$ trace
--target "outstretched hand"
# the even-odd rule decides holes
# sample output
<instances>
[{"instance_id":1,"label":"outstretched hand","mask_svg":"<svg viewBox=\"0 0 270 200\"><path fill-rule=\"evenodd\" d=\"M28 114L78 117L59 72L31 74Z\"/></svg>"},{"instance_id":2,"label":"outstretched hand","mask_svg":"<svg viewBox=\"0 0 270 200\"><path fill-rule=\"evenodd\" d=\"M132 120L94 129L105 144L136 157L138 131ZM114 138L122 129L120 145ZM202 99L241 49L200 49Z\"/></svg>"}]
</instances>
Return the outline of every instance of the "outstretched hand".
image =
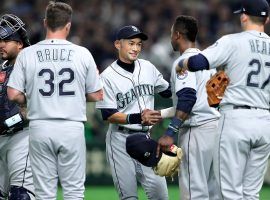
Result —
<instances>
[{"instance_id":1,"label":"outstretched hand","mask_svg":"<svg viewBox=\"0 0 270 200\"><path fill-rule=\"evenodd\" d=\"M147 109L146 109L144 110L143 111L141 116L142 120L142 124L145 125L153 125L160 121L162 119L159 111Z\"/></svg>"}]
</instances>

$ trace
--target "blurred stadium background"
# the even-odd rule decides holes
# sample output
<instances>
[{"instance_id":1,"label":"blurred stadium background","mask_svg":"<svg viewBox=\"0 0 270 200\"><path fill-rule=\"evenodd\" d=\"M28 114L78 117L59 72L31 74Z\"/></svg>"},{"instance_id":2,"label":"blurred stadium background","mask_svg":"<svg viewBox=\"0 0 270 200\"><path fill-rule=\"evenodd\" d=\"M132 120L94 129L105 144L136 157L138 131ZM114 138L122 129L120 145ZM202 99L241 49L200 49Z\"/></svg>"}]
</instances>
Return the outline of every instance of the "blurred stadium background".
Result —
<instances>
[{"instance_id":1,"label":"blurred stadium background","mask_svg":"<svg viewBox=\"0 0 270 200\"><path fill-rule=\"evenodd\" d=\"M121 26L132 24L137 26L142 30L149 35L149 40L144 43L143 51L140 57L148 59L157 66L167 80L169 80L171 66L173 61L178 55L172 51L170 40L170 28L176 16L182 14L191 15L198 19L199 25L199 32L197 40L197 45L201 50L210 45L222 35L235 32L240 31L238 16L231 13L239 6L238 0L135 0L131 1L125 0L66 0L73 8L74 12L72 24L72 29L69 40L77 44L84 46L90 50L101 72L105 69L108 64L115 60L115 50L113 44L115 34L115 30ZM88 151L87 156L87 177L86 184L91 185L112 185L112 180L105 156L105 137L107 126L101 119L100 114L95 108L93 104L88 104L88 120L85 124L85 133ZM45 8L48 2L47 0L1 0L0 13L12 13L21 17L26 24L30 39L32 44L44 39L45 33L43 27L43 21ZM168 123L166 120L152 128L154 133L153 138L158 138L163 132ZM161 99L157 95L156 102L157 109L172 105L170 101ZM268 169L265 179L265 184L270 184L270 170ZM265 31L270 34L270 26L268 26Z\"/></svg>"}]
</instances>

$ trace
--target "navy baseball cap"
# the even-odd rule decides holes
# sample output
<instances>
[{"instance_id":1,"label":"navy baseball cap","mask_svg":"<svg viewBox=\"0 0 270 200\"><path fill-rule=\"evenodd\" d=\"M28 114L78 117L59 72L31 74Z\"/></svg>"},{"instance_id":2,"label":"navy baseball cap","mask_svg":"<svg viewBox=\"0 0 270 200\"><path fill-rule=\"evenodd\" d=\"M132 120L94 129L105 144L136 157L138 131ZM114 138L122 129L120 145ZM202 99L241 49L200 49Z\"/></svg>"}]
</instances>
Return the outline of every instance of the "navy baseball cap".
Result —
<instances>
[{"instance_id":1,"label":"navy baseball cap","mask_svg":"<svg viewBox=\"0 0 270 200\"><path fill-rule=\"evenodd\" d=\"M116 38L116 40L125 39L139 38L143 40L147 40L148 38L148 36L144 33L139 30L136 26L130 25L129 26L125 26L121 28L117 31Z\"/></svg>"},{"instance_id":2,"label":"navy baseball cap","mask_svg":"<svg viewBox=\"0 0 270 200\"><path fill-rule=\"evenodd\" d=\"M269 13L269 5L267 1L265 0L242 0L241 2L241 6L239 10L233 12L236 14L243 13L244 13L248 15L260 17L268 17Z\"/></svg>"},{"instance_id":3,"label":"navy baseball cap","mask_svg":"<svg viewBox=\"0 0 270 200\"><path fill-rule=\"evenodd\" d=\"M142 164L148 167L152 167L156 166L160 159L162 155L162 151L157 158L156 156L157 145L158 145L156 141L152 139L148 135L141 133L136 133L128 136L126 142L126 148L127 152L130 156L138 161Z\"/></svg>"}]
</instances>

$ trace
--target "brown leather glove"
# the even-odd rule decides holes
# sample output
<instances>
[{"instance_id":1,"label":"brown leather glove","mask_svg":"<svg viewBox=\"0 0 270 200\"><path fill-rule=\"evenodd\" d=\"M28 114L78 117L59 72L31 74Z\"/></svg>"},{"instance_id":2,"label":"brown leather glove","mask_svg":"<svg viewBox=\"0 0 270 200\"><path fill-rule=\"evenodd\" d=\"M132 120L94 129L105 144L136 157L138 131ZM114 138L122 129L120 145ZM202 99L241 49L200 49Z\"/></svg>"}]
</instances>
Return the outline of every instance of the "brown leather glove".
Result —
<instances>
[{"instance_id":1,"label":"brown leather glove","mask_svg":"<svg viewBox=\"0 0 270 200\"><path fill-rule=\"evenodd\" d=\"M206 84L206 89L208 97L207 99L210 107L217 107L222 99L224 94L225 90L229 83L229 79L225 72L224 71L220 71L218 72L210 78Z\"/></svg>"}]
</instances>

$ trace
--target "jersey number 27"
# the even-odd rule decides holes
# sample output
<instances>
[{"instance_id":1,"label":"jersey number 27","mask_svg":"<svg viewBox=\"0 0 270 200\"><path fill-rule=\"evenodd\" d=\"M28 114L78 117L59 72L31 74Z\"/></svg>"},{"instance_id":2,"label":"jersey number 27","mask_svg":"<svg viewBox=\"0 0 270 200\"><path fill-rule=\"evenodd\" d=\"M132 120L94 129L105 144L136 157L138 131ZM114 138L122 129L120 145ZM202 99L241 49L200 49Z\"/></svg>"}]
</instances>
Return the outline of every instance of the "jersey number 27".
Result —
<instances>
[{"instance_id":1,"label":"jersey number 27","mask_svg":"<svg viewBox=\"0 0 270 200\"><path fill-rule=\"evenodd\" d=\"M251 67L256 66L256 69L249 72L247 79L247 86L252 87L254 87L263 89L269 84L270 80L270 74L268 77L263 83L261 86L260 86L258 82L257 82L253 80L252 82L252 76L259 76L259 73L260 75L262 65L260 61L256 59L254 59L250 61L249 66ZM268 62L266 62L265 65L265 67L270 67L270 63Z\"/></svg>"}]
</instances>

